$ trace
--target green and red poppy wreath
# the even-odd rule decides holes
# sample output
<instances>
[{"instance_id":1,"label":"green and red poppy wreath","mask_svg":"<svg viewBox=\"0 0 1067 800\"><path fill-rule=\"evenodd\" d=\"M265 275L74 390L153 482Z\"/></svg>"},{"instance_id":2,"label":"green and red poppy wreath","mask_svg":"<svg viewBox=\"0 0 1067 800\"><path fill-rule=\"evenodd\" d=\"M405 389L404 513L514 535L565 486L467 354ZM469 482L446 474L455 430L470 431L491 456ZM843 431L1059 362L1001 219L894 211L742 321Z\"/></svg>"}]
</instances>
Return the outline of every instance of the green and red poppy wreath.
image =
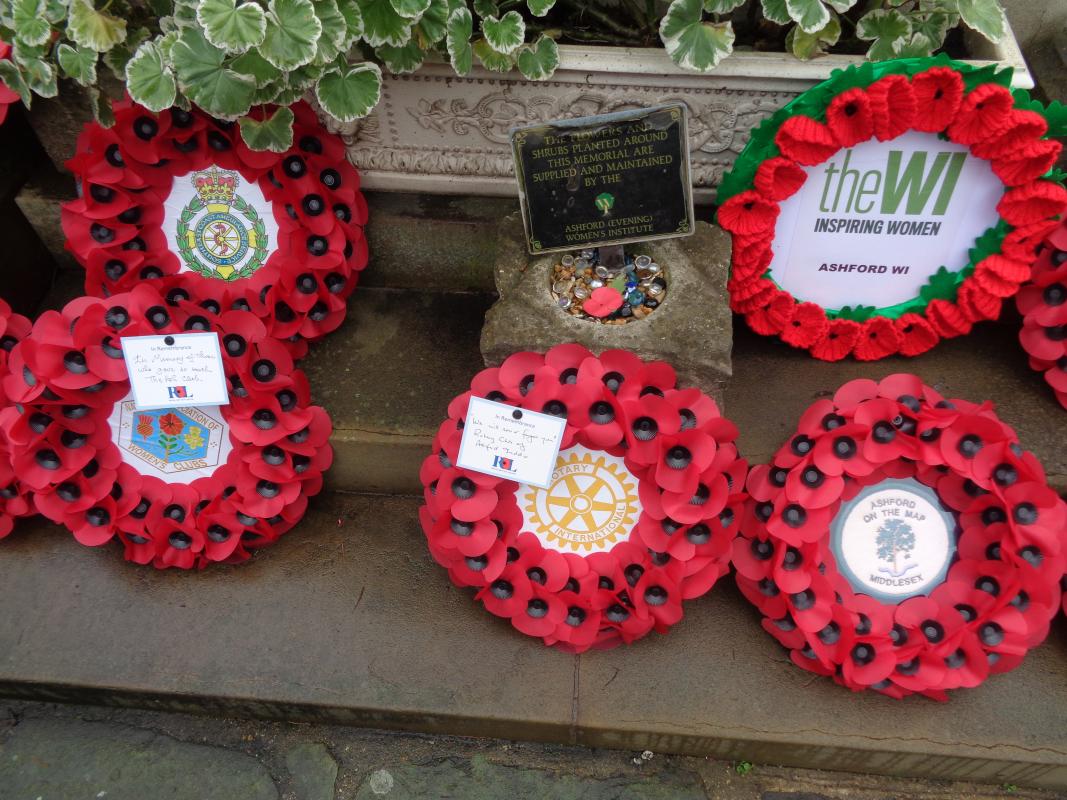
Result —
<instances>
[{"instance_id":1,"label":"green and red poppy wreath","mask_svg":"<svg viewBox=\"0 0 1067 800\"><path fill-rule=\"evenodd\" d=\"M897 354L916 357L941 340L967 334L975 323L998 317L1003 302L1030 278L1036 247L1056 225L1067 206L1067 194L1054 167L1062 147L1053 137L1067 132L1067 112L1057 103L1047 109L1023 92L1010 90L1010 70L978 69L939 57L868 64L842 71L797 98L758 127L719 190L718 222L733 238L730 304L758 334L774 336L823 360L874 360ZM906 283L919 272L914 266L832 263L854 237L873 232L864 255L892 263L907 246L922 260L922 247L944 240L954 263L927 263L920 282ZM951 246L947 235L974 220L979 209L966 207L980 194L988 199L976 237ZM883 155L883 172L848 171L875 151ZM863 221L881 190L883 221ZM831 213L816 221L796 209L801 204ZM849 283L854 291L826 295L828 285ZM971 174L984 193L960 190ZM883 304L881 298L906 285L904 293ZM926 202L934 209L930 217L918 213ZM950 197L960 210L938 206ZM834 216L845 208L852 216Z\"/></svg>"}]
</instances>

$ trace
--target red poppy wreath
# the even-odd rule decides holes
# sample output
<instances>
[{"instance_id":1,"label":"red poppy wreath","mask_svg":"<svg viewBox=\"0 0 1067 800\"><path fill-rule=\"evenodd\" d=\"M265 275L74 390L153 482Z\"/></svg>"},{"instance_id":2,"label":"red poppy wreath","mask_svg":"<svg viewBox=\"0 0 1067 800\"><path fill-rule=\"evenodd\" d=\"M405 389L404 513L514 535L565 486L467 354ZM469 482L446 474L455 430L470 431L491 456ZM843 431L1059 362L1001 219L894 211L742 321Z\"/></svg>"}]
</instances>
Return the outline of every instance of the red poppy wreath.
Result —
<instances>
[{"instance_id":1,"label":"red poppy wreath","mask_svg":"<svg viewBox=\"0 0 1067 800\"><path fill-rule=\"evenodd\" d=\"M1022 91L1010 91L1010 70L979 69L939 56L932 59L906 59L848 68L801 95L758 127L719 190L718 222L733 238L731 305L758 334L776 336L822 360L874 360L896 354L915 357L942 339L966 334L976 322L997 317L1003 304L1029 277L1035 248L1067 207L1067 194L1053 168L1062 145L1050 137L1067 133L1067 116L1059 105L1047 110Z\"/></svg>"},{"instance_id":2,"label":"red poppy wreath","mask_svg":"<svg viewBox=\"0 0 1067 800\"><path fill-rule=\"evenodd\" d=\"M80 543L95 547L116 538L123 544L127 560L158 567L201 568L212 562L236 563L248 559L252 550L272 543L302 517L309 497L319 492L333 454L328 443L331 425L325 410L310 404L308 384L282 343L269 336L262 321L244 310L213 314L188 300L168 302L148 283L106 299L83 297L39 317L28 336L13 349L4 388L19 410L5 420L5 432L12 446L12 468L32 494L37 511L70 529ZM133 401L121 348L121 337L217 331L229 383L230 405L138 410Z\"/></svg>"},{"instance_id":3,"label":"red poppy wreath","mask_svg":"<svg viewBox=\"0 0 1067 800\"><path fill-rule=\"evenodd\" d=\"M145 279L158 279L164 289L180 288L196 301L212 304L216 309L248 309L263 319L271 336L288 342L295 355L303 355L307 343L337 328L345 315L346 301L368 259L363 227L368 215L357 172L346 160L343 142L323 129L308 105L295 103L294 146L284 153L251 151L244 143L236 126L212 119L199 110L171 109L156 115L128 100L115 104L115 126L106 129L93 122L79 136L77 154L67 163L79 183L80 197L63 205L62 219L67 245L86 269L86 292L99 297L126 291Z\"/></svg>"},{"instance_id":4,"label":"red poppy wreath","mask_svg":"<svg viewBox=\"0 0 1067 800\"><path fill-rule=\"evenodd\" d=\"M1046 635L1060 601L1059 581L1064 574L1067 506L1047 484L1040 462L1021 448L1014 432L996 417L991 404L945 399L912 375L897 374L880 381L858 380L842 386L832 399L819 400L803 414L796 434L779 450L770 464L753 467L748 479L749 500L733 555L739 587L764 615L763 627L788 649L795 664L857 691L869 688L897 698L916 692L943 701L947 690L978 685L991 674L1012 670Z\"/></svg>"},{"instance_id":5,"label":"red poppy wreath","mask_svg":"<svg viewBox=\"0 0 1067 800\"><path fill-rule=\"evenodd\" d=\"M9 354L19 342L30 333L31 322L24 316L14 313L6 302L0 299L0 540L12 531L15 519L35 513L31 496L12 468L10 457L10 447L4 431L5 421L18 413L9 403L3 388L3 380L8 375Z\"/></svg>"},{"instance_id":6,"label":"red poppy wreath","mask_svg":"<svg viewBox=\"0 0 1067 800\"><path fill-rule=\"evenodd\" d=\"M704 595L726 571L742 503L746 463L736 455L736 427L721 416L714 401L696 388L677 389L674 370L664 362L644 362L626 350L607 351L597 358L577 344L554 346L546 355L523 351L476 375L468 392L454 399L420 472L426 501L419 514L431 554L457 585L477 588L476 598L492 613L510 620L515 629L572 653L631 642L655 630L664 632L683 617L682 601ZM474 396L567 419L555 470L545 489L456 467L468 404Z\"/></svg>"},{"instance_id":7,"label":"red poppy wreath","mask_svg":"<svg viewBox=\"0 0 1067 800\"><path fill-rule=\"evenodd\" d=\"M1043 373L1046 381L1052 388L1059 403L1067 409L1067 224L1062 224L1050 233L1041 249L1033 270L1032 280L1021 289L1016 299L1018 309L1023 316L1023 325L1019 335L1020 341L1030 358L1030 367Z\"/></svg>"}]
</instances>

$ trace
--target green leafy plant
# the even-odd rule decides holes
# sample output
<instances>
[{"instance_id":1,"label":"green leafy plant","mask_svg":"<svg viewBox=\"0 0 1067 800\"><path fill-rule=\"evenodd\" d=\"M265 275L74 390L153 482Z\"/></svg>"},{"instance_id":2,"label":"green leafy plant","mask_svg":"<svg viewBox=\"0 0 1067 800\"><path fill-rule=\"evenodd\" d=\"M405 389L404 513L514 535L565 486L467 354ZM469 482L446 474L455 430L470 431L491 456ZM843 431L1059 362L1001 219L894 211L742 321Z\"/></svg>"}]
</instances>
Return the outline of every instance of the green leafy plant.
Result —
<instances>
[{"instance_id":1,"label":"green leafy plant","mask_svg":"<svg viewBox=\"0 0 1067 800\"><path fill-rule=\"evenodd\" d=\"M476 64L496 73L516 69L529 80L548 80L560 64L559 42L665 47L673 61L687 69L709 72L733 51L737 31L757 40L771 30L773 43L806 60L840 45L844 31L874 59L926 55L942 47L950 31L962 23L997 42L1007 34L1007 24L999 0L741 0L613 0L609 3L574 0L0 0L0 40L12 43L11 59L0 61L0 78L30 106L34 97L56 97L62 77L87 88L98 120L109 125L111 109L104 86L124 87L135 101L154 111L195 104L218 118L239 121L243 138L254 149L281 151L291 146L293 114L283 107L267 115L255 109L269 105L286 106L312 93L325 112L343 123L368 115L380 99L382 72L410 73L429 59L445 59L459 76L468 74Z\"/></svg>"}]
</instances>

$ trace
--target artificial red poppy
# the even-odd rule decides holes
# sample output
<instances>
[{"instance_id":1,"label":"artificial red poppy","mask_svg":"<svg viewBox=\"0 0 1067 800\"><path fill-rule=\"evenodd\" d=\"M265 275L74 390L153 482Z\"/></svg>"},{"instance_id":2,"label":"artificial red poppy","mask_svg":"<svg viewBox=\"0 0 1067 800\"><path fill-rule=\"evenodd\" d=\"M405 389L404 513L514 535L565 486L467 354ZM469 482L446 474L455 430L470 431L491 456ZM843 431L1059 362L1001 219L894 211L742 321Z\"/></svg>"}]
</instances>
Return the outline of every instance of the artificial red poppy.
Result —
<instances>
[{"instance_id":1,"label":"artificial red poppy","mask_svg":"<svg viewBox=\"0 0 1067 800\"><path fill-rule=\"evenodd\" d=\"M803 166L812 166L822 163L841 148L831 129L824 124L804 115L797 115L788 118L783 122L775 137L775 142L784 156Z\"/></svg>"},{"instance_id":2,"label":"artificial red poppy","mask_svg":"<svg viewBox=\"0 0 1067 800\"><path fill-rule=\"evenodd\" d=\"M874 121L872 113L872 101L867 92L857 86L836 96L829 104L826 111L827 125L840 147L849 148L874 136Z\"/></svg>"},{"instance_id":3,"label":"artificial red poppy","mask_svg":"<svg viewBox=\"0 0 1067 800\"><path fill-rule=\"evenodd\" d=\"M16 103L20 100L20 96L5 84L0 81L0 124L2 124L6 118L9 106ZM0 60L10 59L11 55L11 46L5 42L0 41Z\"/></svg>"},{"instance_id":4,"label":"artificial red poppy","mask_svg":"<svg viewBox=\"0 0 1067 800\"><path fill-rule=\"evenodd\" d=\"M1043 373L1060 405L1067 409L1067 222L1062 222L1045 238L1033 268L1031 281L1023 286L1016 298L1016 304L1023 317L1023 324L1019 333L1019 340L1030 359L1031 367Z\"/></svg>"},{"instance_id":5,"label":"artificial red poppy","mask_svg":"<svg viewBox=\"0 0 1067 800\"><path fill-rule=\"evenodd\" d=\"M508 618L517 630L568 652L617 646L656 631L664 632L683 617L683 601L704 595L726 571L743 506L745 463L736 453L737 428L722 418L714 401L696 388L677 389L674 370L663 362L646 362L626 351L610 350L597 357L578 345L566 343L541 354L520 352L474 377L470 390L453 400L420 472L425 501L420 516L429 551L456 585L476 588L476 597L491 613ZM457 465L470 397L483 395L499 402L565 417L566 425L555 470L547 488L489 476Z\"/></svg>"},{"instance_id":6,"label":"artificial red poppy","mask_svg":"<svg viewBox=\"0 0 1067 800\"><path fill-rule=\"evenodd\" d=\"M790 653L792 662L856 691L869 688L897 699L916 692L943 701L950 690L978 685L993 673L1009 671L1044 638L1060 603L1060 582L1067 568L1061 530L1067 522L1067 504L1046 484L1043 470L1033 455L1022 450L1013 432L996 417L990 404L944 399L915 376L900 374L879 381L859 380L842 386L830 400L819 400L803 415L796 433L774 456L769 465L751 468L740 537L730 545L740 589L765 617L763 625ZM924 556L913 554L915 535L923 536Z\"/></svg>"}]
</instances>

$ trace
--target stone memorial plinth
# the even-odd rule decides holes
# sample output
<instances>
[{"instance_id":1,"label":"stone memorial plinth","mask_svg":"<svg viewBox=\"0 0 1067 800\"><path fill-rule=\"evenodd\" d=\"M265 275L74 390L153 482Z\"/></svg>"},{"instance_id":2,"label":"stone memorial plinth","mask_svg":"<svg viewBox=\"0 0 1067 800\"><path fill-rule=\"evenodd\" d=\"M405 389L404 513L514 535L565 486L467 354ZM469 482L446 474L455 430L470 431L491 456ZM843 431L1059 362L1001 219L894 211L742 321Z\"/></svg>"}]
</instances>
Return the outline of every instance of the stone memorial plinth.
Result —
<instances>
[{"instance_id":1,"label":"stone memorial plinth","mask_svg":"<svg viewBox=\"0 0 1067 800\"><path fill-rule=\"evenodd\" d=\"M732 321L726 288L731 252L730 236L716 226L700 222L691 236L648 242L640 247L669 272L669 289L654 314L622 324L605 324L572 316L555 302L550 291L553 268L559 261L559 253L529 257L522 223L516 213L501 221L494 276L500 298L488 311L481 335L480 350L487 366L499 365L509 354L524 350L543 352L556 344L571 342L581 344L596 354L612 349L626 349L645 359L662 359L675 367L681 384L697 386L721 402L723 387L731 375Z\"/></svg>"}]
</instances>

